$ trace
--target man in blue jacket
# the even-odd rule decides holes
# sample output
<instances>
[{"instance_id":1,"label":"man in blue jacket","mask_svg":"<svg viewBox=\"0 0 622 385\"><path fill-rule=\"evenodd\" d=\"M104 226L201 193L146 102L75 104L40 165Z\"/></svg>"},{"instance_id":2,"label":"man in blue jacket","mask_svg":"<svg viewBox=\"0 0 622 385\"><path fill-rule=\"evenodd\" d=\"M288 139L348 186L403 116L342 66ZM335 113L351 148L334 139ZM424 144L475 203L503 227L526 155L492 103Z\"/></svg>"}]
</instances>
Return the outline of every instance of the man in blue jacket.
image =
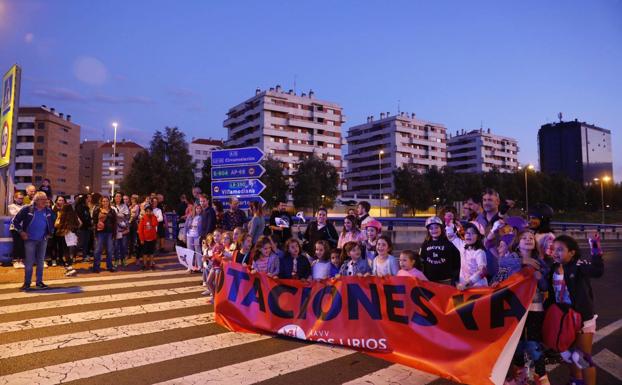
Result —
<instances>
[{"instance_id":1,"label":"man in blue jacket","mask_svg":"<svg viewBox=\"0 0 622 385\"><path fill-rule=\"evenodd\" d=\"M210 202L207 196L202 193L199 198L199 203L203 209L201 216L201 220L200 224L199 233L201 239L204 239L207 234L211 233L215 230L216 224L216 214L214 208L210 204Z\"/></svg>"},{"instance_id":2,"label":"man in blue jacket","mask_svg":"<svg viewBox=\"0 0 622 385\"><path fill-rule=\"evenodd\" d=\"M44 192L40 191L35 194L32 205L25 206L17 213L12 222L15 230L20 233L20 237L24 240L25 256L25 274L24 283L20 290L28 290L31 284L33 268L35 261L37 265L36 272L36 284L37 288L43 289L48 287L43 282L43 276L44 260L47 244L47 238L53 233L54 227L54 215L51 209L47 207L48 196Z\"/></svg>"}]
</instances>

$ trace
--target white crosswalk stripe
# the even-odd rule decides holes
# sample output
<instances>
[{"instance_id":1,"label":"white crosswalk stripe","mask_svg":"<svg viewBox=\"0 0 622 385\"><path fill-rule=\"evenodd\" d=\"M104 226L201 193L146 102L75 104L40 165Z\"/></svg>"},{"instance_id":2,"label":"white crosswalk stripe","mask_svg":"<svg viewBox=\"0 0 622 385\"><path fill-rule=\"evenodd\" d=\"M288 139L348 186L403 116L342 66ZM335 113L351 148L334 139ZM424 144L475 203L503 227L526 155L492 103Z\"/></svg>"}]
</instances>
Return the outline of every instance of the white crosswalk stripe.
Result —
<instances>
[{"instance_id":1,"label":"white crosswalk stripe","mask_svg":"<svg viewBox=\"0 0 622 385\"><path fill-rule=\"evenodd\" d=\"M341 348L329 347L324 345L316 344L268 356L191 375L159 383L158 385L203 385L208 378L211 385L242 385L251 384L296 371L355 353L354 351Z\"/></svg>"},{"instance_id":2,"label":"white crosswalk stripe","mask_svg":"<svg viewBox=\"0 0 622 385\"><path fill-rule=\"evenodd\" d=\"M84 332L73 333L47 337L11 343L0 345L0 359L62 348L77 346L93 343L113 340L169 330L174 330L193 326L206 325L214 322L214 312L204 314L140 323L100 329L95 329Z\"/></svg>"},{"instance_id":3,"label":"white crosswalk stripe","mask_svg":"<svg viewBox=\"0 0 622 385\"><path fill-rule=\"evenodd\" d=\"M0 300L24 298L30 298L40 296L47 296L57 294L81 292L89 292L127 288L137 288L149 286L195 282L200 282L200 279L195 276L191 276L187 277L156 280L141 281L126 283L119 283L85 286L55 287L43 290L37 290L22 292L0 294Z\"/></svg>"},{"instance_id":4,"label":"white crosswalk stripe","mask_svg":"<svg viewBox=\"0 0 622 385\"><path fill-rule=\"evenodd\" d=\"M395 364L388 367L350 381L343 384L346 385L418 385L423 385L433 381L438 378L437 376L423 372L399 364Z\"/></svg>"},{"instance_id":5,"label":"white crosswalk stripe","mask_svg":"<svg viewBox=\"0 0 622 385\"><path fill-rule=\"evenodd\" d=\"M144 291L129 293L117 294L71 299L23 304L0 307L0 314L6 314L29 311L48 309L60 307L75 306L102 303L119 301L179 294L184 294L204 291L205 289L199 286L184 287L169 289Z\"/></svg>"}]
</instances>

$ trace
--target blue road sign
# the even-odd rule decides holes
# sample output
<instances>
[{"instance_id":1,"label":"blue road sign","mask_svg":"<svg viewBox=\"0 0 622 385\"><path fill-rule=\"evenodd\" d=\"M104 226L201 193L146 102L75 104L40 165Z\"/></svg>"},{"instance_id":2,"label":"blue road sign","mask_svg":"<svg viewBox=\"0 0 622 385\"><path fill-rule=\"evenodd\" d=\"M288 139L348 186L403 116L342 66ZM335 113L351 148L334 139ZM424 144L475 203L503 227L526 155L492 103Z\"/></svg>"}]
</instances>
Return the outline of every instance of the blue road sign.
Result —
<instances>
[{"instance_id":1,"label":"blue road sign","mask_svg":"<svg viewBox=\"0 0 622 385\"><path fill-rule=\"evenodd\" d=\"M246 179L244 180L232 180L212 182L211 189L212 187L212 196L215 198L219 197L244 196L259 195L267 186L258 179Z\"/></svg>"},{"instance_id":2,"label":"blue road sign","mask_svg":"<svg viewBox=\"0 0 622 385\"><path fill-rule=\"evenodd\" d=\"M212 180L232 179L251 178L258 178L262 176L265 172L265 168L260 165L254 164L256 165L241 165L237 166L217 167L212 167Z\"/></svg>"},{"instance_id":3,"label":"blue road sign","mask_svg":"<svg viewBox=\"0 0 622 385\"><path fill-rule=\"evenodd\" d=\"M260 202L262 206L266 204L266 201L260 196L251 196L247 197L238 197L239 203L239 209L246 210L250 208L250 203L254 201ZM230 204L229 197L225 198L214 198L221 201L225 210L227 210L230 208Z\"/></svg>"},{"instance_id":4,"label":"blue road sign","mask_svg":"<svg viewBox=\"0 0 622 385\"><path fill-rule=\"evenodd\" d=\"M238 148L212 151L211 156L212 166L218 166L235 165L257 163L262 160L264 155L263 151L256 147L249 147L245 148Z\"/></svg>"}]
</instances>

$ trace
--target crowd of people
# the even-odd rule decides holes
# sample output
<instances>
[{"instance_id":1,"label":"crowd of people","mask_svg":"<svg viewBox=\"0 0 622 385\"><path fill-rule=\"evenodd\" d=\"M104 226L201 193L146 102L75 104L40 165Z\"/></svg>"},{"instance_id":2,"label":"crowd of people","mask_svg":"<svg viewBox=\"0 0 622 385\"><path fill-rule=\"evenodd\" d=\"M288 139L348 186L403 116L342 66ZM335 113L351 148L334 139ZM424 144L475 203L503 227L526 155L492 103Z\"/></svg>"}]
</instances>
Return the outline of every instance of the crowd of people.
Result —
<instances>
[{"instance_id":1,"label":"crowd of people","mask_svg":"<svg viewBox=\"0 0 622 385\"><path fill-rule=\"evenodd\" d=\"M538 281L537 292L530 306L522 340L542 344L546 310L554 305L570 308L581 316L582 324L573 345L558 354L570 365L573 384L595 384L595 371L590 356L596 320L590 279L604 274L599 236L590 237L591 256L582 256L577 240L565 235L555 235L551 228L553 210L545 204L535 205L525 214L510 201L502 201L496 191L487 188L481 195L464 201L460 215L454 206L443 207L438 216L426 218L426 238L421 245L395 253L391 234L383 229L382 223L370 216L370 204L364 200L348 212L339 231L329 219L326 207L318 209L313 220L300 229L304 216L292 216L285 201L278 203L267 222L261 204L251 203L249 216L239 208L238 199L232 198L226 211L220 201L212 201L198 188L194 188L190 199L183 195L176 210L180 224L178 240L195 253L187 271L201 273L206 295L213 295L217 278L221 274L223 262L230 261L246 265L251 273L264 273L274 278L309 280L337 279L342 276L402 276L454 286L460 290L488 286L495 287L525 267L531 269ZM17 192L12 206L16 267L25 266L24 291L30 287L33 265L37 265L36 286L46 287L42 280L44 265L64 265L68 275L76 274L72 264L79 253L84 262L93 259L92 272L99 272L104 248L106 252L106 268L112 272L126 264L129 256L135 256L143 269L155 269L153 255L163 250L165 220L164 196L153 194L144 198L116 193L111 199L96 193L77 196L73 205L60 195L51 201L51 187L47 191L30 186L26 191L26 197ZM519 384L525 368L533 368L531 381L548 384L545 363L550 354L524 353L516 355L508 380Z\"/></svg>"}]
</instances>

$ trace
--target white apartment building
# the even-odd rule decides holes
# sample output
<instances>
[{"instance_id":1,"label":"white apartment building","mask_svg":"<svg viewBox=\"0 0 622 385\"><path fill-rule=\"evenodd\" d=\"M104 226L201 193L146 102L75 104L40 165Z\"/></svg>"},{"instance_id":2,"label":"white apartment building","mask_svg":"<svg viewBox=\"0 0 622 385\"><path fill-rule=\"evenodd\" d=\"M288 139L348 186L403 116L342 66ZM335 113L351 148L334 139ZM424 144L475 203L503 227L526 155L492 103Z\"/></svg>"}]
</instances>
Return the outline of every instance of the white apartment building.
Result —
<instances>
[{"instance_id":1,"label":"white apartment building","mask_svg":"<svg viewBox=\"0 0 622 385\"><path fill-rule=\"evenodd\" d=\"M192 160L196 162L196 166L194 170L195 181L198 182L202 177L202 168L205 160L210 159L211 153L214 150L221 149L224 144L222 140L217 140L210 138L206 139L198 138L193 138L192 142L189 145L189 152L192 158Z\"/></svg>"},{"instance_id":2,"label":"white apartment building","mask_svg":"<svg viewBox=\"0 0 622 385\"><path fill-rule=\"evenodd\" d=\"M341 106L335 103L317 99L312 91L298 95L292 90L284 92L279 85L266 91L257 89L254 96L230 109L223 124L228 129L228 138L225 144L229 147L238 147L255 146L282 163L285 175L291 175L295 169L298 162L314 153L319 157L333 164L341 174L343 169L341 149L344 144L340 129L345 120Z\"/></svg>"},{"instance_id":3,"label":"white apartment building","mask_svg":"<svg viewBox=\"0 0 622 385\"><path fill-rule=\"evenodd\" d=\"M347 196L355 196L366 199L382 199L383 195L393 195L395 188L393 174L394 170L407 164L411 164L417 169L423 171L435 166L440 168L446 165L447 158L446 147L446 129L443 125L418 119L414 113L410 114L402 112L397 115L382 112L379 120L375 120L373 116L368 117L366 123L355 126L349 128L347 137L348 151L346 158L348 169L346 176L348 183L348 191Z\"/></svg>"},{"instance_id":4,"label":"white apartment building","mask_svg":"<svg viewBox=\"0 0 622 385\"><path fill-rule=\"evenodd\" d=\"M448 166L452 168L457 172L472 173L479 173L486 172L496 169L502 172L513 172L517 170L519 166L518 155L519 150L517 140L512 138L492 134L490 129L480 129L467 132L464 129L448 139Z\"/></svg>"}]
</instances>

